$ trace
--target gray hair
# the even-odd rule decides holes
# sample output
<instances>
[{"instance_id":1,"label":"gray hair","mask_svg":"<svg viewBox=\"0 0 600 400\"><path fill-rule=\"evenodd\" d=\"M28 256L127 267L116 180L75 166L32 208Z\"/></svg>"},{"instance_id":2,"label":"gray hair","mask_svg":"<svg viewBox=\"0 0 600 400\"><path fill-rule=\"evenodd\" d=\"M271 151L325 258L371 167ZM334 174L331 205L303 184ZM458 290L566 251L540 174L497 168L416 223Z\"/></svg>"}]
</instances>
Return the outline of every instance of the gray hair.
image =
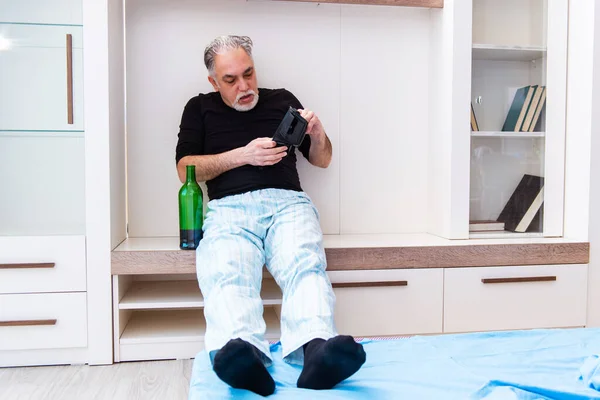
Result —
<instances>
[{"instance_id":1,"label":"gray hair","mask_svg":"<svg viewBox=\"0 0 600 400\"><path fill-rule=\"evenodd\" d=\"M249 36L242 36L228 35L226 36L221 36L214 39L206 48L204 52L204 63L211 76L214 76L215 58L216 55L224 52L241 48L252 58L252 49L253 43Z\"/></svg>"}]
</instances>

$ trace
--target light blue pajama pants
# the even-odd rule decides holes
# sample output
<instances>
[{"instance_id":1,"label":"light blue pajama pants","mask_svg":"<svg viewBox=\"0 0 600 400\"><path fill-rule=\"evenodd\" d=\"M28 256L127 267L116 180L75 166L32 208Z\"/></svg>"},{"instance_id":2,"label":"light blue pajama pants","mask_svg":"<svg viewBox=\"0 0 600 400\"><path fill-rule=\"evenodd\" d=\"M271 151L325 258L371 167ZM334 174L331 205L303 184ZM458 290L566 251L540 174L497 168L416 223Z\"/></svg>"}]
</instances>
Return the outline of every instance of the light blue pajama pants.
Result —
<instances>
[{"instance_id":1,"label":"light blue pajama pants","mask_svg":"<svg viewBox=\"0 0 600 400\"><path fill-rule=\"evenodd\" d=\"M303 364L302 345L315 338L328 339L336 335L334 320L335 297L326 272L326 263L318 212L306 193L280 189L263 189L210 201L203 227L204 233L196 252L197 275L205 306L204 310L207 327L205 337L205 348L213 362L215 353L231 339L240 338L254 345L265 355L264 361L267 366L272 362L268 343L264 338L266 327L263 317L263 307L260 295L263 268L264 264L284 293L281 314L281 341L284 360L290 363Z\"/></svg>"}]
</instances>

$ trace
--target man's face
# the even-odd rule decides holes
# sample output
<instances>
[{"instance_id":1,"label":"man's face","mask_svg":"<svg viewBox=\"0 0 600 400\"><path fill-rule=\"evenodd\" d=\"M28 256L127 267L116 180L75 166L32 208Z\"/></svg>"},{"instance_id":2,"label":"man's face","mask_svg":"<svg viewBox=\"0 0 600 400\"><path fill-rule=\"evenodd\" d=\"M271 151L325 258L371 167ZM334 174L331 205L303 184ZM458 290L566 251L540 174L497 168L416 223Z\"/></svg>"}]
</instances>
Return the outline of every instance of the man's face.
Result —
<instances>
[{"instance_id":1,"label":"man's face","mask_svg":"<svg viewBox=\"0 0 600 400\"><path fill-rule=\"evenodd\" d=\"M258 91L256 75L254 68L254 64L250 56L241 48L237 48L215 56L215 77L209 76L209 80L215 90L219 92L224 102L229 106L239 111L248 111L252 109L258 101Z\"/></svg>"}]
</instances>

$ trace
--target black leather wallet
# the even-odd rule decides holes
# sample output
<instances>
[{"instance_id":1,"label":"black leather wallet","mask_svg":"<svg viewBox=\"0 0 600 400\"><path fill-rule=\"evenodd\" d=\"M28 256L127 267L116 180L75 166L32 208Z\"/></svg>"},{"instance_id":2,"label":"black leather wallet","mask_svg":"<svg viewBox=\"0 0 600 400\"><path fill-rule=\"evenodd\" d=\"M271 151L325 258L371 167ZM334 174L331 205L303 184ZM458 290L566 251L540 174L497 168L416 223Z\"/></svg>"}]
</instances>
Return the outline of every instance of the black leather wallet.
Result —
<instances>
[{"instance_id":1,"label":"black leather wallet","mask_svg":"<svg viewBox=\"0 0 600 400\"><path fill-rule=\"evenodd\" d=\"M289 108L279 125L272 139L279 145L284 145L290 147L294 146L297 147L301 144L304 138L308 124L308 122L302 117L298 111L292 107Z\"/></svg>"}]
</instances>

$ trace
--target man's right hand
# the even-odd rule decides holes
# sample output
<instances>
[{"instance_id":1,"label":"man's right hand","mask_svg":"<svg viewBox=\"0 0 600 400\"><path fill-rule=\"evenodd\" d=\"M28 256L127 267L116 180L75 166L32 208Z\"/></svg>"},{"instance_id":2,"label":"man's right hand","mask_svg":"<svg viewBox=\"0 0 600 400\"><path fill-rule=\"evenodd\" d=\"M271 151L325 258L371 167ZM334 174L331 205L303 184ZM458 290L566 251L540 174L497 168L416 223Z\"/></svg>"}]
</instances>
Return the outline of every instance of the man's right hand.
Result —
<instances>
[{"instance_id":1,"label":"man's right hand","mask_svg":"<svg viewBox=\"0 0 600 400\"><path fill-rule=\"evenodd\" d=\"M266 166L273 165L281 161L287 154L287 147L285 146L275 147L278 145L270 138L257 138L246 145L243 149L243 154L245 163L255 166Z\"/></svg>"}]
</instances>

